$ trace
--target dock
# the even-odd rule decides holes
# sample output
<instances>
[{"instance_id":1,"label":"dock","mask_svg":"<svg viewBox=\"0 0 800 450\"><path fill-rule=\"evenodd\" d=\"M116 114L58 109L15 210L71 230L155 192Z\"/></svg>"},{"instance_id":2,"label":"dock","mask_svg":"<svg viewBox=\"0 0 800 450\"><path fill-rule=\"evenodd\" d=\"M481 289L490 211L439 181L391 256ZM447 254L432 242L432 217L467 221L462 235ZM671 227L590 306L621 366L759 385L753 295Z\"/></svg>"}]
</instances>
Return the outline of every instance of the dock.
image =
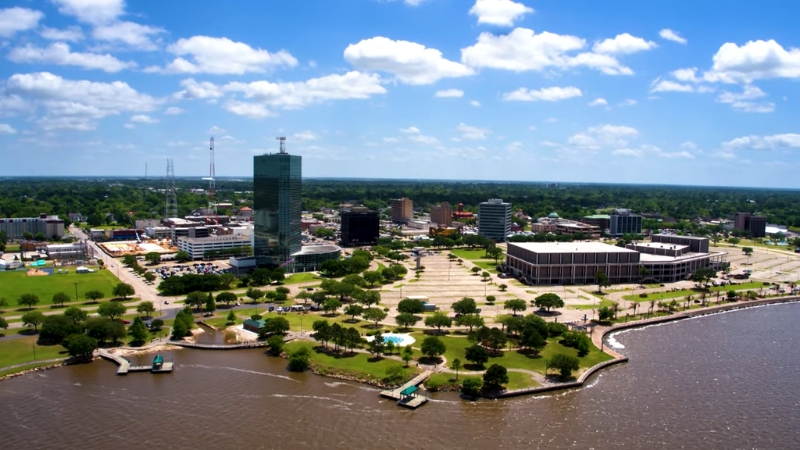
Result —
<instances>
[{"instance_id":1,"label":"dock","mask_svg":"<svg viewBox=\"0 0 800 450\"><path fill-rule=\"evenodd\" d=\"M415 409L422 405L428 401L428 397L424 395L420 396L418 386L431 376L431 371L425 371L396 389L380 391L380 396L396 400L398 405L410 408Z\"/></svg>"},{"instance_id":2,"label":"dock","mask_svg":"<svg viewBox=\"0 0 800 450\"><path fill-rule=\"evenodd\" d=\"M152 366L131 366L130 361L123 357L112 353L104 349L98 349L98 353L100 357L118 364L117 375L126 375L131 372L138 372L165 373L173 372L173 362L164 362L161 354L157 355Z\"/></svg>"}]
</instances>

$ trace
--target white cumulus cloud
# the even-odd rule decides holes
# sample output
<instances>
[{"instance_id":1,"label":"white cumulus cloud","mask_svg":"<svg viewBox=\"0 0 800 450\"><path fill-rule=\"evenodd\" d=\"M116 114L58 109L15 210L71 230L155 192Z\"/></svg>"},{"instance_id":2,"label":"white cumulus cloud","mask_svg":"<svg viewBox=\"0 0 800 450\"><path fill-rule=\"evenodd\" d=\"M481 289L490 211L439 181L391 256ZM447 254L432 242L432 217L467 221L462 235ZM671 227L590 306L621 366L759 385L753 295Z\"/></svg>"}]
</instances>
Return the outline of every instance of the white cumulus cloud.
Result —
<instances>
[{"instance_id":1,"label":"white cumulus cloud","mask_svg":"<svg viewBox=\"0 0 800 450\"><path fill-rule=\"evenodd\" d=\"M152 39L165 31L161 28L149 26L127 21L121 21L108 24L98 25L93 29L92 35L95 39L105 41L122 43L139 50L156 50L158 47Z\"/></svg>"},{"instance_id":2,"label":"white cumulus cloud","mask_svg":"<svg viewBox=\"0 0 800 450\"><path fill-rule=\"evenodd\" d=\"M471 106L476 107L480 107L481 105L481 103L480 102L476 100L471 100L473 101L470 101Z\"/></svg>"},{"instance_id":3,"label":"white cumulus cloud","mask_svg":"<svg viewBox=\"0 0 800 450\"><path fill-rule=\"evenodd\" d=\"M591 52L573 53L585 48L586 41L576 36L562 35L546 32L536 34L533 30L525 28L516 28L506 35L496 35L486 32L480 34L476 44L462 49L462 62L471 67L501 69L519 72L528 71L541 71L552 68L564 70L579 67L588 67L609 75L632 75L633 71L619 62L614 55Z\"/></svg>"},{"instance_id":4,"label":"white cumulus cloud","mask_svg":"<svg viewBox=\"0 0 800 450\"><path fill-rule=\"evenodd\" d=\"M168 51L179 56L163 68L151 67L146 70L152 72L184 73L236 74L257 73L280 66L295 67L298 63L297 59L283 49L274 53L261 49L255 49L245 43L233 41L227 38L219 38L204 36L194 36L187 39L181 39L167 47Z\"/></svg>"},{"instance_id":5,"label":"white cumulus cloud","mask_svg":"<svg viewBox=\"0 0 800 450\"><path fill-rule=\"evenodd\" d=\"M130 121L133 122L150 124L154 124L159 122L159 120L150 116L142 114L137 114L139 115L134 115L130 117Z\"/></svg>"},{"instance_id":6,"label":"white cumulus cloud","mask_svg":"<svg viewBox=\"0 0 800 450\"><path fill-rule=\"evenodd\" d=\"M318 136L314 132L307 130L305 131L298 132L292 135L293 140L302 141L310 141L317 140Z\"/></svg>"},{"instance_id":7,"label":"white cumulus cloud","mask_svg":"<svg viewBox=\"0 0 800 450\"><path fill-rule=\"evenodd\" d=\"M584 131L571 136L568 140L569 144L576 147L594 150L609 146L622 147L626 147L628 143L628 139L638 136L638 131L634 127L605 124L600 126L590 127Z\"/></svg>"},{"instance_id":8,"label":"white cumulus cloud","mask_svg":"<svg viewBox=\"0 0 800 450\"><path fill-rule=\"evenodd\" d=\"M3 123L0 123L0 134L16 134L17 130L12 127L11 125Z\"/></svg>"},{"instance_id":9,"label":"white cumulus cloud","mask_svg":"<svg viewBox=\"0 0 800 450\"><path fill-rule=\"evenodd\" d=\"M385 37L379 36L348 45L344 52L344 58L355 67L367 71L379 71L391 73L401 82L412 85L424 85L434 83L443 78L453 78L467 76L474 74L474 70L460 63L446 59L439 50L413 42L389 39Z\"/></svg>"},{"instance_id":10,"label":"white cumulus cloud","mask_svg":"<svg viewBox=\"0 0 800 450\"><path fill-rule=\"evenodd\" d=\"M748 42L741 47L734 43L724 43L714 56L712 69L704 74L705 80L712 82L735 83L749 83L756 80L763 79L784 78L795 79L800 78L800 49L794 48L787 50L774 40L759 40Z\"/></svg>"},{"instance_id":11,"label":"white cumulus cloud","mask_svg":"<svg viewBox=\"0 0 800 450\"><path fill-rule=\"evenodd\" d=\"M44 38L50 40L76 42L82 40L84 37L83 33L80 27L72 26L65 29L59 29L44 27L40 30L39 34Z\"/></svg>"},{"instance_id":12,"label":"white cumulus cloud","mask_svg":"<svg viewBox=\"0 0 800 450\"><path fill-rule=\"evenodd\" d=\"M445 90L440 90L435 93L435 97L440 98L459 98L463 97L464 93L462 90L456 89L449 89Z\"/></svg>"},{"instance_id":13,"label":"white cumulus cloud","mask_svg":"<svg viewBox=\"0 0 800 450\"><path fill-rule=\"evenodd\" d=\"M491 133L491 131L485 128L470 126L462 122L455 129L461 133L461 139L474 140L486 140L486 135Z\"/></svg>"},{"instance_id":14,"label":"white cumulus cloud","mask_svg":"<svg viewBox=\"0 0 800 450\"><path fill-rule=\"evenodd\" d=\"M262 104L250 102L245 102L234 100L228 100L223 106L224 109L234 114L247 117L253 119L257 119L270 116L275 114L270 111Z\"/></svg>"},{"instance_id":15,"label":"white cumulus cloud","mask_svg":"<svg viewBox=\"0 0 800 450\"><path fill-rule=\"evenodd\" d=\"M686 44L687 40L679 35L678 33L672 30L667 28L668 29L663 29L659 31L659 36L663 39L675 42L682 44Z\"/></svg>"},{"instance_id":16,"label":"white cumulus cloud","mask_svg":"<svg viewBox=\"0 0 800 450\"><path fill-rule=\"evenodd\" d=\"M622 33L613 38L609 38L597 43L593 47L593 51L597 53L606 54L629 54L652 49L657 47L657 43L633 36L628 33Z\"/></svg>"},{"instance_id":17,"label":"white cumulus cloud","mask_svg":"<svg viewBox=\"0 0 800 450\"><path fill-rule=\"evenodd\" d=\"M416 134L420 133L420 129L414 126L410 126L410 127L398 130L400 131L400 132L408 134Z\"/></svg>"},{"instance_id":18,"label":"white cumulus cloud","mask_svg":"<svg viewBox=\"0 0 800 450\"><path fill-rule=\"evenodd\" d=\"M784 148L800 148L800 134L790 133L766 136L750 135L737 138L722 143L723 147L730 150L743 149L762 150L766 150Z\"/></svg>"},{"instance_id":19,"label":"white cumulus cloud","mask_svg":"<svg viewBox=\"0 0 800 450\"><path fill-rule=\"evenodd\" d=\"M477 16L479 24L486 24L509 27L513 26L515 21L521 19L527 14L533 13L534 9L520 3L509 0L476 0L475 4L469 9L469 14Z\"/></svg>"},{"instance_id":20,"label":"white cumulus cloud","mask_svg":"<svg viewBox=\"0 0 800 450\"><path fill-rule=\"evenodd\" d=\"M17 63L31 63L75 66L87 69L98 69L106 72L113 73L136 66L134 62L123 62L109 54L103 54L72 52L68 44L57 42L45 48L28 44L23 47L16 47L9 52L8 59Z\"/></svg>"},{"instance_id":21,"label":"white cumulus cloud","mask_svg":"<svg viewBox=\"0 0 800 450\"><path fill-rule=\"evenodd\" d=\"M178 115L184 113L185 111L184 109L177 107L168 107L164 112L165 115Z\"/></svg>"},{"instance_id":22,"label":"white cumulus cloud","mask_svg":"<svg viewBox=\"0 0 800 450\"><path fill-rule=\"evenodd\" d=\"M608 104L608 102L603 98L596 98L596 99L590 102L589 105L590 106L607 106Z\"/></svg>"},{"instance_id":23,"label":"white cumulus cloud","mask_svg":"<svg viewBox=\"0 0 800 450\"><path fill-rule=\"evenodd\" d=\"M40 20L45 16L39 11L18 7L9 8L0 9L0 37L10 37L19 32L35 28Z\"/></svg>"},{"instance_id":24,"label":"white cumulus cloud","mask_svg":"<svg viewBox=\"0 0 800 450\"><path fill-rule=\"evenodd\" d=\"M558 101L582 96L582 92L576 87L568 86L570 87L555 87L543 88L539 90L529 90L525 88L520 88L515 91L505 94L503 99L507 101Z\"/></svg>"},{"instance_id":25,"label":"white cumulus cloud","mask_svg":"<svg viewBox=\"0 0 800 450\"><path fill-rule=\"evenodd\" d=\"M757 87L752 85L745 85L740 93L724 91L717 97L717 101L721 103L731 104L734 109L745 112L767 113L774 111L775 104L771 102L754 102L750 100L758 99L766 96L767 94Z\"/></svg>"},{"instance_id":26,"label":"white cumulus cloud","mask_svg":"<svg viewBox=\"0 0 800 450\"><path fill-rule=\"evenodd\" d=\"M46 115L38 119L39 125L46 130L55 129L65 129L88 130L94 129L98 119L127 112L145 112L154 110L162 101L145 94L138 92L125 82L117 81L107 83L84 80L71 80L47 72L20 74L12 75L5 84L8 93L25 97L46 111Z\"/></svg>"},{"instance_id":27,"label":"white cumulus cloud","mask_svg":"<svg viewBox=\"0 0 800 450\"><path fill-rule=\"evenodd\" d=\"M112 22L120 16L124 14L125 4L124 0L53 0L59 7L60 13L76 17L79 21L92 24L100 24Z\"/></svg>"}]
</instances>

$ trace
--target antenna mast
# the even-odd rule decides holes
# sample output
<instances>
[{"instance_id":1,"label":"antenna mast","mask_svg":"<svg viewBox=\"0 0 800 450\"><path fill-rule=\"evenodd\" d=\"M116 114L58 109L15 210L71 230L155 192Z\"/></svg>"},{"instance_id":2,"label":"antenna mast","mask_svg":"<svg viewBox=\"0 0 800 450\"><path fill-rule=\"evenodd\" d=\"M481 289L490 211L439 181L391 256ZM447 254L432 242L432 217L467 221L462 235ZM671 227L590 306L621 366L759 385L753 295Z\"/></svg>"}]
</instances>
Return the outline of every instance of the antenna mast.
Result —
<instances>
[{"instance_id":1,"label":"antenna mast","mask_svg":"<svg viewBox=\"0 0 800 450\"><path fill-rule=\"evenodd\" d=\"M165 191L165 215L164 219L174 218L178 217L177 199L174 178L174 166L173 159L167 159L167 169Z\"/></svg>"},{"instance_id":2,"label":"antenna mast","mask_svg":"<svg viewBox=\"0 0 800 450\"><path fill-rule=\"evenodd\" d=\"M215 198L215 157L214 138L210 137L210 164L209 181L208 196L210 215L214 225L218 224L217 205Z\"/></svg>"},{"instance_id":3,"label":"antenna mast","mask_svg":"<svg viewBox=\"0 0 800 450\"><path fill-rule=\"evenodd\" d=\"M280 137L276 137L276 139L280 141L280 145L279 149L280 154L286 154L285 143L286 139L287 138L282 136Z\"/></svg>"}]
</instances>

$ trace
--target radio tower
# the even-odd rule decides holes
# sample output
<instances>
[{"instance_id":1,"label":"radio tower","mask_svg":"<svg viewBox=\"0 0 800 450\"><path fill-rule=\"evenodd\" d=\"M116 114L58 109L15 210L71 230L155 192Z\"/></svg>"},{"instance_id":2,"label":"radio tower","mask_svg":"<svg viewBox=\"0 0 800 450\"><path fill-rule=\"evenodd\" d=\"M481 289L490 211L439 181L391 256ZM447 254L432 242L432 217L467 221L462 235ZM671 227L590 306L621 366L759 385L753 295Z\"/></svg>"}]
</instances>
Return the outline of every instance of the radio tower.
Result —
<instances>
[{"instance_id":1,"label":"radio tower","mask_svg":"<svg viewBox=\"0 0 800 450\"><path fill-rule=\"evenodd\" d=\"M174 218L178 217L178 213L176 192L174 180L174 167L172 159L167 159L167 170L165 188L165 215L164 219Z\"/></svg>"},{"instance_id":2,"label":"radio tower","mask_svg":"<svg viewBox=\"0 0 800 450\"><path fill-rule=\"evenodd\" d=\"M280 154L286 154L285 145L285 143L286 137L280 136L282 137L275 137L277 138L275 139L280 141L279 150Z\"/></svg>"},{"instance_id":3,"label":"radio tower","mask_svg":"<svg viewBox=\"0 0 800 450\"><path fill-rule=\"evenodd\" d=\"M218 224L217 208L217 204L215 200L215 175L214 138L210 137L210 167L208 181L209 181L208 196L210 221L214 224Z\"/></svg>"}]
</instances>

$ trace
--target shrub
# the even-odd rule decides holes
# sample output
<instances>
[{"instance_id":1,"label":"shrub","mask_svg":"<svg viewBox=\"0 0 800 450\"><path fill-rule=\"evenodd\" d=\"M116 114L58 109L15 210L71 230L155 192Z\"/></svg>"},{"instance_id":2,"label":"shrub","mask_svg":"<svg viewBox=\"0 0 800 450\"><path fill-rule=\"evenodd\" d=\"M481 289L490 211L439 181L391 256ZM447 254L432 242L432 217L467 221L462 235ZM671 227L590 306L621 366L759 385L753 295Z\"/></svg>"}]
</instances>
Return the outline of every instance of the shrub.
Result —
<instances>
[{"instance_id":1,"label":"shrub","mask_svg":"<svg viewBox=\"0 0 800 450\"><path fill-rule=\"evenodd\" d=\"M550 337L557 337L562 335L568 331L568 327L562 323L553 322L549 322L547 326L548 326L548 333Z\"/></svg>"},{"instance_id":2,"label":"shrub","mask_svg":"<svg viewBox=\"0 0 800 450\"><path fill-rule=\"evenodd\" d=\"M289 359L288 370L296 372L302 372L309 368L310 355L310 351L307 347L302 347L292 352Z\"/></svg>"},{"instance_id":3,"label":"shrub","mask_svg":"<svg viewBox=\"0 0 800 450\"><path fill-rule=\"evenodd\" d=\"M647 298L648 296L648 294L646 293L640 293L639 296L641 298Z\"/></svg>"},{"instance_id":4,"label":"shrub","mask_svg":"<svg viewBox=\"0 0 800 450\"><path fill-rule=\"evenodd\" d=\"M478 396L482 387L483 383L481 379L475 378L467 378L462 382L461 391L462 395L469 398L474 398Z\"/></svg>"}]
</instances>

